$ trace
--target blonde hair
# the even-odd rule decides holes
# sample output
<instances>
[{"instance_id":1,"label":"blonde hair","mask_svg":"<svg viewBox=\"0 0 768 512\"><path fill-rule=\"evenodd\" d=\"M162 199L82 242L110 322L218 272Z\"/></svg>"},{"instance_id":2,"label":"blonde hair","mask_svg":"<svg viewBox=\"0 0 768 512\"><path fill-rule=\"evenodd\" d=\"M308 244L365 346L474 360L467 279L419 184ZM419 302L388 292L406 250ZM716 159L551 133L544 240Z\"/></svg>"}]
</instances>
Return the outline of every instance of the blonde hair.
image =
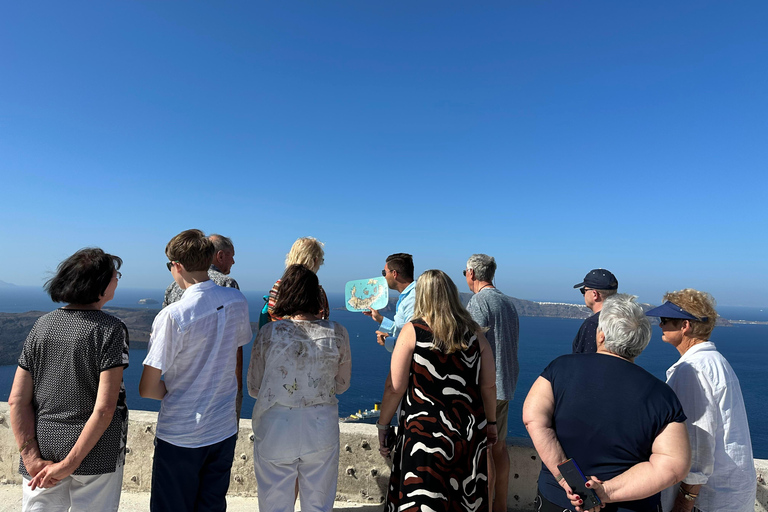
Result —
<instances>
[{"instance_id":1,"label":"blonde hair","mask_svg":"<svg viewBox=\"0 0 768 512\"><path fill-rule=\"evenodd\" d=\"M449 354L468 347L465 337L467 331L473 333L477 332L480 328L460 301L458 289L448 275L439 270L427 270L418 278L415 289L415 305L413 318L423 320L431 328L433 335L433 347L444 353Z\"/></svg>"},{"instance_id":2,"label":"blonde hair","mask_svg":"<svg viewBox=\"0 0 768 512\"><path fill-rule=\"evenodd\" d=\"M292 265L302 265L314 272L318 270L319 266L323 264L324 254L323 248L324 244L313 237L301 237L295 241L286 257L285 264L286 269Z\"/></svg>"},{"instance_id":3,"label":"blonde hair","mask_svg":"<svg viewBox=\"0 0 768 512\"><path fill-rule=\"evenodd\" d=\"M707 317L706 321L691 321L691 333L692 337L703 340L708 340L715 326L717 315L715 308L715 299L709 293L698 291L694 289L683 289L683 290L672 292L668 292L663 296L663 301L669 301L695 316L702 318Z\"/></svg>"}]
</instances>

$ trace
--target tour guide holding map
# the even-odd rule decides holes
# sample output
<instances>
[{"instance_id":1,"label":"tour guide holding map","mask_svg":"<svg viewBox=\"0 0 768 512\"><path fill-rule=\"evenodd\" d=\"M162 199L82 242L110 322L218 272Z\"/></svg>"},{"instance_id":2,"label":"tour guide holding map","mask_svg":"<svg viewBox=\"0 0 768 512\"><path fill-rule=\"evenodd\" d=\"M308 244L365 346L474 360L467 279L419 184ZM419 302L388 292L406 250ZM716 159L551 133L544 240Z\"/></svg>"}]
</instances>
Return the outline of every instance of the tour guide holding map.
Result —
<instances>
[{"instance_id":1,"label":"tour guide holding map","mask_svg":"<svg viewBox=\"0 0 768 512\"><path fill-rule=\"evenodd\" d=\"M380 330L376 331L378 343L386 348L389 352L393 351L397 336L404 325L411 320L414 311L415 297L414 267L412 255L404 253L396 253L387 257L384 269L382 273L390 289L396 290L400 293L396 306L394 320L384 317L376 310L364 311L363 314L370 317L380 324Z\"/></svg>"}]
</instances>

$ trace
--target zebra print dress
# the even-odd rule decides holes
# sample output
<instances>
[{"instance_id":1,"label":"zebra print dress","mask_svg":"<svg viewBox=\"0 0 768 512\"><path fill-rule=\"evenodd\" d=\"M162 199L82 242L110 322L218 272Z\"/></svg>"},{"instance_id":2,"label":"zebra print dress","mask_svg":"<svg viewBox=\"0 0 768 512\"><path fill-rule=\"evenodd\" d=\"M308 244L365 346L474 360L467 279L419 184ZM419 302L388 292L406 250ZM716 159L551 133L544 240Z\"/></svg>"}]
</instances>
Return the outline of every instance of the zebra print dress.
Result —
<instances>
[{"instance_id":1,"label":"zebra print dress","mask_svg":"<svg viewBox=\"0 0 768 512\"><path fill-rule=\"evenodd\" d=\"M487 480L487 453L486 420L480 390L480 349L475 335L467 333L469 348L448 355L432 349L433 336L429 327L420 320L415 320L416 344L411 365L408 387L401 403L397 440L392 454L393 462L387 497L387 512L431 511L482 512L489 510Z\"/></svg>"}]
</instances>

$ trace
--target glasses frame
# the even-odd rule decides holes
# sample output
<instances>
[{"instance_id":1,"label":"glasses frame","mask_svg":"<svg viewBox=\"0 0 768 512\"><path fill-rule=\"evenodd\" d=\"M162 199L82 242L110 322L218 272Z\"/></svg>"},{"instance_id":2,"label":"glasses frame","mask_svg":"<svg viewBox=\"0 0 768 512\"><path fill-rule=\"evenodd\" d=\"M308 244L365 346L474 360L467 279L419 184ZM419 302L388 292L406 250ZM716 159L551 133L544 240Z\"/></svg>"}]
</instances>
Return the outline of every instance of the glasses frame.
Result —
<instances>
[{"instance_id":1,"label":"glasses frame","mask_svg":"<svg viewBox=\"0 0 768 512\"><path fill-rule=\"evenodd\" d=\"M120 271L116 271L115 277L116 277L118 281L119 280L122 278L122 273Z\"/></svg>"},{"instance_id":2,"label":"glasses frame","mask_svg":"<svg viewBox=\"0 0 768 512\"><path fill-rule=\"evenodd\" d=\"M175 260L174 261L170 261L166 262L166 266L169 272L172 270L173 263L180 263L179 261Z\"/></svg>"}]
</instances>

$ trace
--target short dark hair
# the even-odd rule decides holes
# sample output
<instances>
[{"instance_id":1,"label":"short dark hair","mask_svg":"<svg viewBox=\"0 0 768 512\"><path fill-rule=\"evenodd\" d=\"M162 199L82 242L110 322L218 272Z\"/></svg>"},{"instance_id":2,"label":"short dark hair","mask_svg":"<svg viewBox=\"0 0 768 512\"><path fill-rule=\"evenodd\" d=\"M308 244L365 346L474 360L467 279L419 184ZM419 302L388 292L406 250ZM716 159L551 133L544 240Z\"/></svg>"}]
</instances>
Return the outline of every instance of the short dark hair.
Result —
<instances>
[{"instance_id":1,"label":"short dark hair","mask_svg":"<svg viewBox=\"0 0 768 512\"><path fill-rule=\"evenodd\" d=\"M189 272L208 270L215 254L215 248L213 242L206 237L203 232L197 229L190 229L182 232L171 239L166 246L165 252L170 261L177 261L181 263L185 270Z\"/></svg>"},{"instance_id":2,"label":"short dark hair","mask_svg":"<svg viewBox=\"0 0 768 512\"><path fill-rule=\"evenodd\" d=\"M109 285L115 273L122 265L122 258L106 253L101 248L85 248L78 251L63 261L58 265L56 274L44 284L44 289L54 302L64 302L72 304L91 304L99 301Z\"/></svg>"},{"instance_id":3,"label":"short dark hair","mask_svg":"<svg viewBox=\"0 0 768 512\"><path fill-rule=\"evenodd\" d=\"M292 316L300 312L317 315L322 309L319 281L316 274L305 266L296 264L288 267L282 277L279 288L278 295L273 314L277 317L285 317Z\"/></svg>"},{"instance_id":4,"label":"short dark hair","mask_svg":"<svg viewBox=\"0 0 768 512\"><path fill-rule=\"evenodd\" d=\"M414 274L414 267L412 255L405 253L396 253L387 257L386 262L388 264L390 271L395 270L405 278L408 279L413 280Z\"/></svg>"}]
</instances>

